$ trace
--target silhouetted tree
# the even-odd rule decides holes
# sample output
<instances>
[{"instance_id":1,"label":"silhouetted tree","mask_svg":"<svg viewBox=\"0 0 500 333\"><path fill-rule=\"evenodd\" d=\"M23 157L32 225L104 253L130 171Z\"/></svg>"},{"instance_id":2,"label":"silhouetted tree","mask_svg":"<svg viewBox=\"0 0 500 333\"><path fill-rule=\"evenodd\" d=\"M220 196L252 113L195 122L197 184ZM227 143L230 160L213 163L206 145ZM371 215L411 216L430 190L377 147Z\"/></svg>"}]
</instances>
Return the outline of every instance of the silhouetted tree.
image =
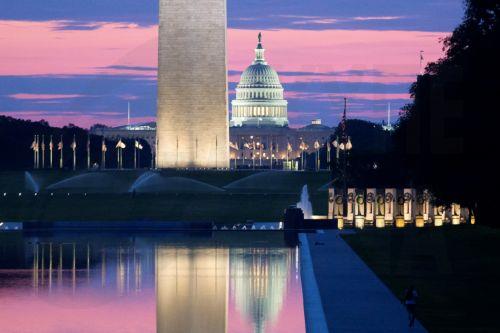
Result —
<instances>
[{"instance_id":1,"label":"silhouetted tree","mask_svg":"<svg viewBox=\"0 0 500 333\"><path fill-rule=\"evenodd\" d=\"M463 21L443 43L445 57L427 66L426 71L412 86L410 91L415 101L405 107L395 135L396 151L402 167L408 170L408 177L412 178L418 185L431 189L435 195L449 202L457 201L470 207L475 207L481 223L498 223L492 213L495 198L488 195L488 190L494 189L493 180L497 178L495 140L493 136L497 122L493 121L494 113L498 109L500 44L499 23L500 3L496 0L468 0L464 2L466 8Z\"/></svg>"}]
</instances>

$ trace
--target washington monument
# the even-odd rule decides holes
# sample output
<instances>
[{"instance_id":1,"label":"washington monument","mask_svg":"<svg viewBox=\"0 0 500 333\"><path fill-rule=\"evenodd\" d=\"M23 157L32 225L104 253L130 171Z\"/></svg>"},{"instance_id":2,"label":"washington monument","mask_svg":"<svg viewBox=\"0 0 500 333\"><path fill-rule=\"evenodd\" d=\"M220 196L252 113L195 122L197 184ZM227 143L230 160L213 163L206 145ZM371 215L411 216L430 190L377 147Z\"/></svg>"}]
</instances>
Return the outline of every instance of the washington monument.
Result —
<instances>
[{"instance_id":1,"label":"washington monument","mask_svg":"<svg viewBox=\"0 0 500 333\"><path fill-rule=\"evenodd\" d=\"M226 0L160 0L159 37L158 109L157 114L157 168L227 168L229 164L229 146L226 45L227 20L226 13Z\"/></svg>"}]
</instances>

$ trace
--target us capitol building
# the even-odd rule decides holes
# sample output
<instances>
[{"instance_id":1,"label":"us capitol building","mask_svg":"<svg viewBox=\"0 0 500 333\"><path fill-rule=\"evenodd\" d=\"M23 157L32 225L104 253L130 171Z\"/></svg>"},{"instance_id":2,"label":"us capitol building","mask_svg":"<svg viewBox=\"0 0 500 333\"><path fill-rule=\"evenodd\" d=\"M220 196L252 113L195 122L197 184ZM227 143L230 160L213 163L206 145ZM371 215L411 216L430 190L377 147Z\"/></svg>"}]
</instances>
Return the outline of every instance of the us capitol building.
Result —
<instances>
[{"instance_id":1,"label":"us capitol building","mask_svg":"<svg viewBox=\"0 0 500 333\"><path fill-rule=\"evenodd\" d=\"M314 119L309 125L299 128L290 128L288 119L287 110L288 103L285 98L285 93L277 72L266 62L264 55L265 51L262 41L262 35L259 33L257 46L255 50L255 58L251 65L242 73L240 81L236 88L236 99L231 102L232 112L229 131L230 137L230 150L231 166L246 167L256 166L270 167L272 162L274 167L281 167L289 160L288 167L294 168L294 160L299 160L302 152L311 153L315 151L315 142L323 144L336 129L322 124L320 119ZM120 138L138 138L146 140L152 147L156 147L156 123L145 123L143 124L128 125L112 128L92 128L92 134L101 135L106 138L116 140Z\"/></svg>"}]
</instances>

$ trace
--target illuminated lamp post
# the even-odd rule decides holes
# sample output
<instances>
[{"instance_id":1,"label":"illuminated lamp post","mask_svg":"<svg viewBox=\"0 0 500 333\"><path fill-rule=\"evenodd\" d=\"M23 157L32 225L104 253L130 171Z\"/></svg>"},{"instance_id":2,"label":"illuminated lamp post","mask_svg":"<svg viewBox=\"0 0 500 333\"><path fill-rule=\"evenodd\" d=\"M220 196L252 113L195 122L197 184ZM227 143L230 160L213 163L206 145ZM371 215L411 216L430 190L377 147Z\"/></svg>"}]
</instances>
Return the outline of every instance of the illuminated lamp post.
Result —
<instances>
[{"instance_id":1,"label":"illuminated lamp post","mask_svg":"<svg viewBox=\"0 0 500 333\"><path fill-rule=\"evenodd\" d=\"M337 167L338 165L341 172L341 176L343 185L343 197L347 199L347 172L348 156L353 147L351 140L346 131L347 119L346 115L347 109L347 98L344 98L344 110L341 123L341 137L337 137L332 143L334 148L336 148L336 155Z\"/></svg>"}]
</instances>

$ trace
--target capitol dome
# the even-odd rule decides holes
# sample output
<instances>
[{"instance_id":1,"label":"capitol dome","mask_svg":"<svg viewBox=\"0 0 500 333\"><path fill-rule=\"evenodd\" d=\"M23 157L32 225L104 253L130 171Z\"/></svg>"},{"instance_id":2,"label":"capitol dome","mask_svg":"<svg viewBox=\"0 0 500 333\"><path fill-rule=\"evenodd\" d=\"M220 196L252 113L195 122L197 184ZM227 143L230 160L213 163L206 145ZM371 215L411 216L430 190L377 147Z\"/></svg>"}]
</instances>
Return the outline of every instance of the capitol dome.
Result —
<instances>
[{"instance_id":1,"label":"capitol dome","mask_svg":"<svg viewBox=\"0 0 500 333\"><path fill-rule=\"evenodd\" d=\"M277 72L270 66L266 64L262 63L256 63L248 67L243 73L240 81L238 87L241 88L277 88L282 89Z\"/></svg>"},{"instance_id":2,"label":"capitol dome","mask_svg":"<svg viewBox=\"0 0 500 333\"><path fill-rule=\"evenodd\" d=\"M288 125L287 110L287 102L284 98L284 90L280 82L278 74L265 60L264 55L265 50L262 45L262 35L259 33L258 44L255 53L255 58L252 64L242 73L240 81L236 88L236 99L232 101L232 111L231 126L279 126L283 127Z\"/></svg>"}]
</instances>

